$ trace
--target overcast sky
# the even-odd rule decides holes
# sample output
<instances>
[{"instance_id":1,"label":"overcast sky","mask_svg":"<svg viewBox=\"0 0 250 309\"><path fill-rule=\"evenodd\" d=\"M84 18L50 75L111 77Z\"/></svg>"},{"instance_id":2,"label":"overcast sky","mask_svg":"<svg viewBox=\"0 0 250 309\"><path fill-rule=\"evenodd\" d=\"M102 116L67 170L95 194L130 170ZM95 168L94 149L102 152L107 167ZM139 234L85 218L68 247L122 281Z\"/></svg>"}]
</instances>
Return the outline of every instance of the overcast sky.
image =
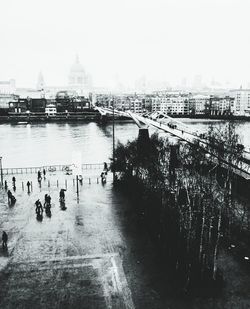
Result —
<instances>
[{"instance_id":1,"label":"overcast sky","mask_svg":"<svg viewBox=\"0 0 250 309\"><path fill-rule=\"evenodd\" d=\"M96 85L108 85L115 79L119 79L123 83L133 84L134 81L144 75L148 80L165 81L175 84L185 77L190 81L196 75L202 75L207 81L213 79L223 82L227 81L236 86L242 84L247 86L250 81L250 0L68 0L2 0L0 6L0 37L1 41L0 58L0 80L15 78L18 86L35 86L39 71L42 71L47 85L66 85L68 72L77 52L86 70L92 74L93 80Z\"/></svg>"}]
</instances>

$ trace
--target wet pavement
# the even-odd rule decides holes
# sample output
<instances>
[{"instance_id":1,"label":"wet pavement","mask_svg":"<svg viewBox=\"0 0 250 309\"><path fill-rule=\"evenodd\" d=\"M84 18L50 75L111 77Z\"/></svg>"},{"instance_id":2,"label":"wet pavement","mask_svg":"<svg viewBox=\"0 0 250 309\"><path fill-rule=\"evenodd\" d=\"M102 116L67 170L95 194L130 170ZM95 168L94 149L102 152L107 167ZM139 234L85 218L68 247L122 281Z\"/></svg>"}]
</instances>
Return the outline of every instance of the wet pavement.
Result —
<instances>
[{"instance_id":1,"label":"wet pavement","mask_svg":"<svg viewBox=\"0 0 250 309\"><path fill-rule=\"evenodd\" d=\"M5 190L0 190L0 211L1 215L0 228L8 233L9 239L7 253L0 248L0 265L1 269L0 278L1 287L0 292L0 308L134 308L132 297L124 272L119 248L124 246L122 236L116 217L113 212L112 185L109 181L104 185L97 183L98 172L95 176L88 175L97 182L79 185L79 199L76 193L76 187L73 183L72 176L68 177L66 196L65 209L60 205L59 196L60 182L65 186L64 175L49 175L42 181L40 187L36 179L36 175L22 175L17 177L15 196L17 200L15 205L9 206L7 202L7 195ZM45 193L49 193L52 198L51 218L44 213L42 220L37 220L34 203L39 197L42 202ZM30 195L22 189L21 181L26 183L28 179L33 181L33 190ZM10 176L7 184L11 183ZM59 184L57 187L57 179L59 179Z\"/></svg>"},{"instance_id":2,"label":"wet pavement","mask_svg":"<svg viewBox=\"0 0 250 309\"><path fill-rule=\"evenodd\" d=\"M17 200L15 205L9 206L7 200L7 193L4 189L0 189L0 232L5 230L9 236L8 251L3 251L0 246L0 309L25 308L105 308L180 309L193 308L197 309L206 308L239 308L240 303L245 308L250 308L250 278L248 271L227 254L220 257L220 263L223 267L225 275L225 288L221 298L209 299L181 300L172 295L171 282L166 281L161 270L161 264L145 231L138 225L130 204L127 198L112 187L112 175L108 175L107 184L102 184L99 178L101 171L96 170L85 172L83 184L79 186L79 197L76 193L76 183L73 175L67 175L63 173L47 174L39 186L35 174L16 175L16 191L13 192L11 182L12 174L5 178L10 188ZM42 220L37 220L34 203L38 198L43 202L45 193L49 193L52 198L51 218L44 213ZM67 188L65 208L59 203L59 192L60 188ZM26 184L28 180L32 182L32 192L28 194Z\"/></svg>"}]
</instances>

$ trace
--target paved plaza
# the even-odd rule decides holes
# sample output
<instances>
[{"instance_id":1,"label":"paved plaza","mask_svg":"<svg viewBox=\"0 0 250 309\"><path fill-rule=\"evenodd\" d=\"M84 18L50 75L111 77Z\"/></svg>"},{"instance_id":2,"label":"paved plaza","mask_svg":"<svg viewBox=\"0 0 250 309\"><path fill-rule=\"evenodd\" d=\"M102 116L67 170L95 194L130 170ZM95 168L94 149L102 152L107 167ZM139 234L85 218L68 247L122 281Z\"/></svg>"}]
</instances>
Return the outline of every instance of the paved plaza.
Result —
<instances>
[{"instance_id":1,"label":"paved plaza","mask_svg":"<svg viewBox=\"0 0 250 309\"><path fill-rule=\"evenodd\" d=\"M109 180L104 186L97 179L99 175L99 171L85 175L84 183L79 185L79 198L76 193L76 183L73 183L73 176L48 174L39 186L35 174L21 175L16 176L16 191L13 192L12 187L11 174L6 178L8 185L16 197L16 204L12 206L8 205L6 192L3 188L0 192L0 209L1 215L0 228L8 233L9 239L7 252L0 248L0 265L1 269L0 278L1 285L0 294L0 308L134 308L132 297L123 269L121 250L125 245L113 207L117 202L113 201L112 185ZM39 198L43 202L45 193L49 193L52 198L51 218L44 213L41 222L36 219L34 202ZM65 184L67 188L66 195L66 209L61 209L59 201L59 188L65 188ZM28 195L26 184L28 180L32 181L32 192Z\"/></svg>"}]
</instances>

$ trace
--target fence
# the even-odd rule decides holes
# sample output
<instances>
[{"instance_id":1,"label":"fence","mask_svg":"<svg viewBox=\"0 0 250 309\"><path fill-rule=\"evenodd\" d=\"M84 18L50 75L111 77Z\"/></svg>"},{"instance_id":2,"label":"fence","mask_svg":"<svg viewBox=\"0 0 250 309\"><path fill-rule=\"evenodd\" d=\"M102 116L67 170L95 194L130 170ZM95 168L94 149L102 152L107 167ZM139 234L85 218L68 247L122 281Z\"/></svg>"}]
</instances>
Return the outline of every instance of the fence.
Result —
<instances>
[{"instance_id":1,"label":"fence","mask_svg":"<svg viewBox=\"0 0 250 309\"><path fill-rule=\"evenodd\" d=\"M12 168L3 168L2 171L3 175L10 175L36 173L39 171L43 172L41 171L45 170L47 172L70 171L75 166L72 164L66 164L64 165L53 165L34 167ZM82 170L94 169L98 169L100 170L104 168L104 163L97 163L93 164L82 164Z\"/></svg>"}]
</instances>

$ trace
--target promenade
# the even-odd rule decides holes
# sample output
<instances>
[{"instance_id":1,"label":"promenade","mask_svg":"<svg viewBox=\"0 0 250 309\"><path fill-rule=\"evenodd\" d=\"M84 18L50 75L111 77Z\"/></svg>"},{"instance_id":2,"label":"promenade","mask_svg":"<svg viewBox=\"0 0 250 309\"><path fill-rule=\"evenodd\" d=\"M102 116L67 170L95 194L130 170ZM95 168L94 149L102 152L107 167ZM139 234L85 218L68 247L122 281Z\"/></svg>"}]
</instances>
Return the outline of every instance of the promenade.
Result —
<instances>
[{"instance_id":1,"label":"promenade","mask_svg":"<svg viewBox=\"0 0 250 309\"><path fill-rule=\"evenodd\" d=\"M171 308L175 309L236 308L241 304L247 308L250 302L249 295L250 278L244 268L236 263L232 257L225 253L221 254L220 263L225 272L225 290L221 298L215 299L196 299L192 301L182 300L175 295L168 280L161 269L163 264L158 258L153 245L131 210L131 204L120 192L112 187L112 174L108 174L107 183L103 184L97 180L101 172L97 170L85 171L83 184L79 186L79 198L76 193L76 185L73 181L73 177L62 172L48 173L39 186L35 174L24 174L16 175L16 190L14 194L17 200L15 205L9 206L7 200L7 193L4 189L0 189L0 232L5 230L9 236L8 251L3 251L0 246L0 309L33 308L84 308L88 309L125 308L131 309L135 308L150 309ZM34 203L39 198L42 202L46 193L50 194L52 198L52 215L49 219L44 212L42 221L37 221ZM66 209L61 209L59 201L59 190L64 187L67 179L66 204ZM32 192L28 194L26 184L28 180L32 182ZM11 180L13 175L4 176L12 192Z\"/></svg>"},{"instance_id":2,"label":"promenade","mask_svg":"<svg viewBox=\"0 0 250 309\"><path fill-rule=\"evenodd\" d=\"M122 263L122 257L127 245L120 229L115 207L120 203L119 199L114 201L115 196L112 192L112 184L108 181L104 186L100 183L84 184L79 186L79 200L76 194L76 186L73 185L72 176L68 176L68 187L66 193L66 209L62 210L59 201L59 189L65 186L65 175L61 173L56 175L48 175L39 185L36 179L36 175L18 175L16 182L16 205L8 206L6 190L0 190L0 228L8 233L9 239L7 253L0 248L0 280L1 284L0 295L0 308L134 308L131 292L127 282ZM45 193L49 193L52 198L51 219L44 214L42 221L37 221L34 203L38 198L43 202ZM33 181L33 191L27 195L27 188L22 189L21 182ZM10 185L12 174L7 180ZM59 187L56 186L59 178Z\"/></svg>"}]
</instances>

